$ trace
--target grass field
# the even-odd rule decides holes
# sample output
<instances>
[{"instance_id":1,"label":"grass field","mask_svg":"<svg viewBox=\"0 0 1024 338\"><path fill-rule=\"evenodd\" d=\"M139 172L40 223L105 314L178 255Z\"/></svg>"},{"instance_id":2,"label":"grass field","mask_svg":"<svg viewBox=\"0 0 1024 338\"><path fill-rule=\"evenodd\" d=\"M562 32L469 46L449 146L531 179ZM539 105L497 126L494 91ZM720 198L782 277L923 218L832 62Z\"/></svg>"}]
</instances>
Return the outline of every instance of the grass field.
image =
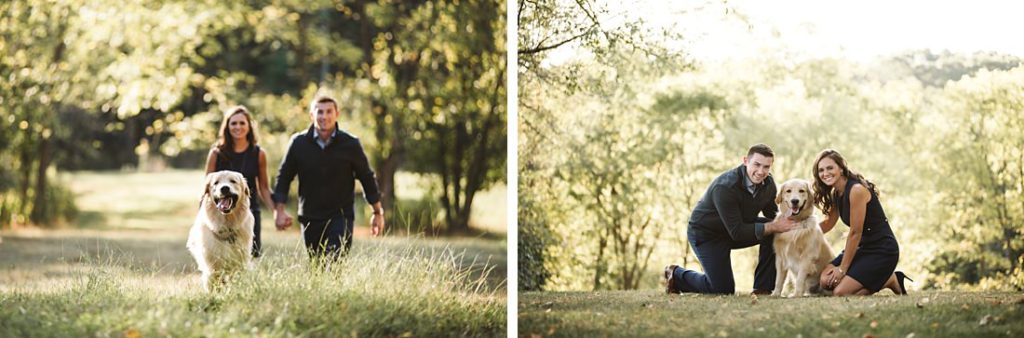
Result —
<instances>
[{"instance_id":1,"label":"grass field","mask_svg":"<svg viewBox=\"0 0 1024 338\"><path fill-rule=\"evenodd\" d=\"M87 173L72 177L72 190L76 192L82 216L78 222L58 230L21 229L3 232L0 247L0 337L69 336L423 336L503 336L506 331L505 241L479 238L367 237L364 225L359 225L352 252L344 261L325 270L310 266L297 227L282 232L274 231L268 213L264 213L263 238L265 253L253 270L241 274L224 290L214 293L202 292L195 264L183 246L198 204L197 172L169 172L156 174Z\"/></svg>"},{"instance_id":2,"label":"grass field","mask_svg":"<svg viewBox=\"0 0 1024 338\"><path fill-rule=\"evenodd\" d=\"M758 297L745 295L717 296L688 294L668 295L659 290L639 291L577 292L528 292L519 294L518 328L521 336L562 336L585 337L620 336L709 337L1017 337L1024 335L1024 294L996 292L975 293L927 291L899 297L886 290L869 297L822 297L791 299L763 296Z\"/></svg>"}]
</instances>

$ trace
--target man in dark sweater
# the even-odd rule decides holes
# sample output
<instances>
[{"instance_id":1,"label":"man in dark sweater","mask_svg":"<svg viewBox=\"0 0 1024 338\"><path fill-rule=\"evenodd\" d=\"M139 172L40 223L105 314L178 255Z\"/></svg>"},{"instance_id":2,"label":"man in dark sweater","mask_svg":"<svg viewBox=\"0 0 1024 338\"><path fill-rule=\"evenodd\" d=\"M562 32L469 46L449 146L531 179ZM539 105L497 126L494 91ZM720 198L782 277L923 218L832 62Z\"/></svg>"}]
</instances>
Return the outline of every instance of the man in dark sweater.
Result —
<instances>
[{"instance_id":1,"label":"man in dark sweater","mask_svg":"<svg viewBox=\"0 0 1024 338\"><path fill-rule=\"evenodd\" d=\"M292 218L284 209L292 180L298 175L298 216L306 246L311 257L325 255L336 257L347 252L351 246L354 220L354 185L356 178L361 182L365 200L374 208L370 220L372 236L376 236L382 233L385 226L378 188L373 171L358 139L338 128L337 119L339 114L337 102L332 97L322 96L314 100L310 110L312 124L308 130L293 135L287 151L280 165L273 196L275 204L275 224L279 230L291 226Z\"/></svg>"},{"instance_id":2,"label":"man in dark sweater","mask_svg":"<svg viewBox=\"0 0 1024 338\"><path fill-rule=\"evenodd\" d=\"M754 294L770 294L774 288L776 275L774 251L772 246L773 234L789 231L797 224L789 218L772 221L778 211L775 201L776 185L770 174L770 169L774 159L774 152L766 144L756 144L749 149L747 156L743 157L743 164L720 175L711 184L691 214L688 227L687 237L705 273L686 269L677 265L666 266L664 277L667 293L691 292L702 293L731 294L735 292L735 282L731 265L731 250L744 248L760 244L758 265L755 269Z\"/></svg>"}]
</instances>

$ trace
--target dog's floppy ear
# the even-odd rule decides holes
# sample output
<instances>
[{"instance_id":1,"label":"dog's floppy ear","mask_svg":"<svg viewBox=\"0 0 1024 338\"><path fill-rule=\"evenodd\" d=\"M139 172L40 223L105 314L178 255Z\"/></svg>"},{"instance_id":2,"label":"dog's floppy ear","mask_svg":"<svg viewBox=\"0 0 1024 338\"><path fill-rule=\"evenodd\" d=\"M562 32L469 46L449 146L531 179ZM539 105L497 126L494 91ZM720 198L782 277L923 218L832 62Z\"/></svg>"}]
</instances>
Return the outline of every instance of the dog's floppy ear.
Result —
<instances>
[{"instance_id":1,"label":"dog's floppy ear","mask_svg":"<svg viewBox=\"0 0 1024 338\"><path fill-rule=\"evenodd\" d=\"M240 182L244 196L249 197L251 193L248 186L247 181L243 175L239 174Z\"/></svg>"},{"instance_id":2,"label":"dog's floppy ear","mask_svg":"<svg viewBox=\"0 0 1024 338\"><path fill-rule=\"evenodd\" d=\"M786 184L783 184L777 193L777 196L774 203L779 204L782 202L785 186L786 188Z\"/></svg>"},{"instance_id":3,"label":"dog's floppy ear","mask_svg":"<svg viewBox=\"0 0 1024 338\"><path fill-rule=\"evenodd\" d=\"M210 187L212 179L215 173L211 173L207 174L204 180L204 192L202 196L201 197L201 201L205 198L210 194Z\"/></svg>"}]
</instances>

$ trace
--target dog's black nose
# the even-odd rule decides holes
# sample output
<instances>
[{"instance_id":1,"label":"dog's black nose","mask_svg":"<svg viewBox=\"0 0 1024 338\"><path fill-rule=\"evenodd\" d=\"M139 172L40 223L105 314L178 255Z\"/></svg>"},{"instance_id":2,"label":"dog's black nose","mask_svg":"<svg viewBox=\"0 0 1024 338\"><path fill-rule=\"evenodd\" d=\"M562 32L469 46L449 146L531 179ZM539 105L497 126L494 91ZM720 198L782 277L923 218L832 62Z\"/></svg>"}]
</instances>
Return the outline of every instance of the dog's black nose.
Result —
<instances>
[{"instance_id":1,"label":"dog's black nose","mask_svg":"<svg viewBox=\"0 0 1024 338\"><path fill-rule=\"evenodd\" d=\"M797 205L799 202L799 200L797 199L793 199L790 201L793 205Z\"/></svg>"},{"instance_id":2,"label":"dog's black nose","mask_svg":"<svg viewBox=\"0 0 1024 338\"><path fill-rule=\"evenodd\" d=\"M226 186L222 186L220 190L222 194L226 194L230 193L230 189Z\"/></svg>"}]
</instances>

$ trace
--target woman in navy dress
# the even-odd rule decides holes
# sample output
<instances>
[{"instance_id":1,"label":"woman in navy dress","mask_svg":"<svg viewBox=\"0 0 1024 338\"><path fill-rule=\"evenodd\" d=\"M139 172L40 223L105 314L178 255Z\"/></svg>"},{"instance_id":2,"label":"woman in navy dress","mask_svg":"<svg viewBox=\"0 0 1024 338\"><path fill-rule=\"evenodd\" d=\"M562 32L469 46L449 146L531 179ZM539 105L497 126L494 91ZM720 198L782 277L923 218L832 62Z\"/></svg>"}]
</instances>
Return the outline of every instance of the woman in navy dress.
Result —
<instances>
[{"instance_id":1,"label":"woman in navy dress","mask_svg":"<svg viewBox=\"0 0 1024 338\"><path fill-rule=\"evenodd\" d=\"M905 274L895 269L899 259L899 246L882 208L875 185L860 174L850 170L844 158L836 150L826 149L817 156L813 169L815 179L814 190L814 202L827 218L819 224L823 232L829 232L840 218L850 229L845 248L822 272L820 286L838 296L855 295L871 295L886 287L897 294L907 294L904 285Z\"/></svg>"},{"instance_id":2,"label":"woman in navy dress","mask_svg":"<svg viewBox=\"0 0 1024 338\"><path fill-rule=\"evenodd\" d=\"M250 201L250 208L254 217L254 240L252 252L253 257L260 257L261 251L260 227L261 222L259 201L268 206L273 206L270 194L268 179L266 154L257 144L256 132L249 111L243 106L236 106L226 110L219 133L219 140L209 153L206 165L206 173L227 170L238 172L244 176L251 192Z\"/></svg>"}]
</instances>

